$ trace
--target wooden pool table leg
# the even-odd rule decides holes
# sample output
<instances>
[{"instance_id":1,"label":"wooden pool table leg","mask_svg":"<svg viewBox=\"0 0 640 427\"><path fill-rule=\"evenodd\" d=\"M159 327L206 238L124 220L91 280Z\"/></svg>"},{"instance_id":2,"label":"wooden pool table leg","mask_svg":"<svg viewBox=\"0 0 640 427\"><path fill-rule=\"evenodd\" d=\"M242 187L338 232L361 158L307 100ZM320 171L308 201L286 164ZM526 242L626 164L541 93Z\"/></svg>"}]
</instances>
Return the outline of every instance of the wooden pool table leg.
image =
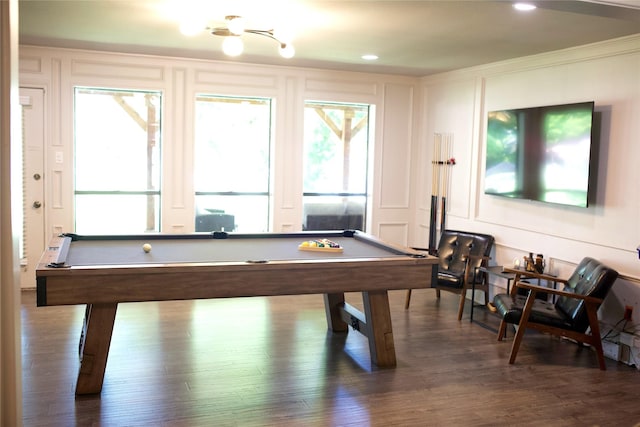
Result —
<instances>
[{"instance_id":1,"label":"wooden pool table leg","mask_svg":"<svg viewBox=\"0 0 640 427\"><path fill-rule=\"evenodd\" d=\"M111 304L88 304L84 320L83 333L80 345L80 366L76 388L76 395L92 394L96 394L101 392L107 360L115 318L117 307L117 303Z\"/></svg>"},{"instance_id":2,"label":"wooden pool table leg","mask_svg":"<svg viewBox=\"0 0 640 427\"><path fill-rule=\"evenodd\" d=\"M362 292L363 299L364 313L345 302L344 294L325 294L325 305L328 327L334 332L346 332L349 326L366 336L368 340L372 363L380 367L391 367L396 366L396 359L389 304L387 291L373 291L369 292Z\"/></svg>"},{"instance_id":3,"label":"wooden pool table leg","mask_svg":"<svg viewBox=\"0 0 640 427\"><path fill-rule=\"evenodd\" d=\"M392 367L396 366L396 358L389 303L387 290L379 291L362 292L364 309L364 313L369 327L369 332L368 339L372 362L380 367Z\"/></svg>"},{"instance_id":4,"label":"wooden pool table leg","mask_svg":"<svg viewBox=\"0 0 640 427\"><path fill-rule=\"evenodd\" d=\"M324 294L325 309L328 328L334 332L348 332L348 324L342 319L342 308L345 303L345 298L344 293L338 293L336 294Z\"/></svg>"}]
</instances>

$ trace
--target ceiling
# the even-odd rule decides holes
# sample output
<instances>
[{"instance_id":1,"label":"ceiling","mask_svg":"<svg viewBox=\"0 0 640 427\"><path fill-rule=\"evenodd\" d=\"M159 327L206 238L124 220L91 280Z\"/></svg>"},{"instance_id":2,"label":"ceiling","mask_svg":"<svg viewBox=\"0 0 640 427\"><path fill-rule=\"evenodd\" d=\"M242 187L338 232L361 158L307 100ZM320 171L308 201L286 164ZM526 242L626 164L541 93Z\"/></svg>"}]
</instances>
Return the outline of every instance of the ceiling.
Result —
<instances>
[{"instance_id":1,"label":"ceiling","mask_svg":"<svg viewBox=\"0 0 640 427\"><path fill-rule=\"evenodd\" d=\"M19 0L19 31L21 44L194 58L329 69L422 76L601 41L640 33L640 0L596 1L530 1L539 7L529 13L517 12L510 1L415 0L411 1L343 0L137 0ZM215 27L223 25L225 15L242 15L250 29L269 29L287 26L292 33L296 56L286 60L277 54L277 42L251 33L243 36L245 51L240 57L229 58L221 52L222 37L214 36L205 31L191 38L179 32L179 21L189 13L191 6L199 6L196 16L203 18L204 26ZM372 52L380 57L375 61L364 61L361 56Z\"/></svg>"}]
</instances>

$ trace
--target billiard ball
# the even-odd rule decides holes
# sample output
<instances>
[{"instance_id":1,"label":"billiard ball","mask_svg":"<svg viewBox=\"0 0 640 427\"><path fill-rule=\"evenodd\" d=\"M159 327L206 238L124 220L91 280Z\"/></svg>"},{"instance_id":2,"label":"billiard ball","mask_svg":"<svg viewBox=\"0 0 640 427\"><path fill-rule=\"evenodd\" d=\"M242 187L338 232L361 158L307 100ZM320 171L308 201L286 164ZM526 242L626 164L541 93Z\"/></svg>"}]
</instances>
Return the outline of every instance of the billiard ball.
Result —
<instances>
[{"instance_id":1,"label":"billiard ball","mask_svg":"<svg viewBox=\"0 0 640 427\"><path fill-rule=\"evenodd\" d=\"M146 243L142 246L142 248L145 253L149 253L151 251L152 247L150 244Z\"/></svg>"}]
</instances>

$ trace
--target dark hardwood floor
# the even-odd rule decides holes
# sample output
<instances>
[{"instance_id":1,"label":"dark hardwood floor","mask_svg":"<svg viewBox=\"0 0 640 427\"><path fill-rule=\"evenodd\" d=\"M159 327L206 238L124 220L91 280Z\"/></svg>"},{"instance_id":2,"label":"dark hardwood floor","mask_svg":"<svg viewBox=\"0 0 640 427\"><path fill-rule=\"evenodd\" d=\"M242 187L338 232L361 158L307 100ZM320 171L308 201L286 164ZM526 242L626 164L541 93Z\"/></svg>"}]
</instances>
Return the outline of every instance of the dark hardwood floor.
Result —
<instances>
[{"instance_id":1,"label":"dark hardwood floor","mask_svg":"<svg viewBox=\"0 0 640 427\"><path fill-rule=\"evenodd\" d=\"M22 321L24 426L482 426L633 426L640 422L640 373L634 368L607 360L607 371L599 371L593 351L563 340L528 332L514 366L508 364L512 333L505 342L497 342L495 333L468 321L468 307L462 322L456 321L457 295L444 293L439 302L433 290L414 290L410 311L404 311L404 291L390 294L398 366L392 370L371 367L366 339L357 333L337 334L328 333L321 295L125 304L119 305L102 395L75 398L74 390L78 366L78 341L84 308L77 306L36 308L34 291L23 291ZM476 310L476 317L495 327L499 324L492 315ZM348 295L351 304L359 305L358 295Z\"/></svg>"}]
</instances>

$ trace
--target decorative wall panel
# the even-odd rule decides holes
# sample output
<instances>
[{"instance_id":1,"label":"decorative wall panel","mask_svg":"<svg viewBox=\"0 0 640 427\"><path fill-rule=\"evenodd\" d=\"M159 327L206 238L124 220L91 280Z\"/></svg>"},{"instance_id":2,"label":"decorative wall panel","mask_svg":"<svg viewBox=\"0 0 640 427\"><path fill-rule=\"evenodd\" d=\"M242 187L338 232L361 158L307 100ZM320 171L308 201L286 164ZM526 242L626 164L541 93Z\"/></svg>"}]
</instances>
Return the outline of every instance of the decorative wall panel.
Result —
<instances>
[{"instance_id":1,"label":"decorative wall panel","mask_svg":"<svg viewBox=\"0 0 640 427\"><path fill-rule=\"evenodd\" d=\"M94 61L78 60L71 60L71 75L78 76L84 76L107 77L111 79L133 79L153 81L164 81L164 67L158 66L150 66L138 65L130 63L123 63Z\"/></svg>"},{"instance_id":2,"label":"decorative wall panel","mask_svg":"<svg viewBox=\"0 0 640 427\"><path fill-rule=\"evenodd\" d=\"M411 163L410 159L411 153L413 116L413 95L414 87L409 85L387 84L384 90L384 107L386 112L383 128L382 146L380 156L381 167L380 171L380 208L409 208L410 191Z\"/></svg>"}]
</instances>

